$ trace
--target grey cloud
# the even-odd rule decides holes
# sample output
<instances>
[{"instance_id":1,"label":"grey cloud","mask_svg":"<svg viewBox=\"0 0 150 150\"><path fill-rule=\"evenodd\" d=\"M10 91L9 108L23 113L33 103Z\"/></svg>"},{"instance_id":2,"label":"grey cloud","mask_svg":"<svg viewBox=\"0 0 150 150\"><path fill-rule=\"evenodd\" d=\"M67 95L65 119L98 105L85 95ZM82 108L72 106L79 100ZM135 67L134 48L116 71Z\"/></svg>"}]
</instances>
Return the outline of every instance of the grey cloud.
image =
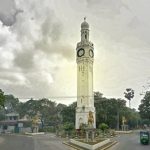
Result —
<instances>
[{"instance_id":1,"label":"grey cloud","mask_svg":"<svg viewBox=\"0 0 150 150\"><path fill-rule=\"evenodd\" d=\"M48 7L41 6L40 9L38 3L34 3L34 6L31 1L30 7L31 5L32 7L31 13L28 13L28 9L31 9L29 8L24 8L24 13L20 15L19 14L17 18L18 22L10 29L17 34L17 38L20 43L21 43L22 47L22 48L21 52L16 53L16 56L14 60L14 64L23 69L31 69L37 66L33 62L33 56L35 52L39 54L38 51L39 50L45 53L50 61L51 61L50 57L54 55L59 55L63 59L71 60L73 57L73 53L72 55L73 48L67 43L63 43L62 35L63 31L63 26L60 20L56 18L56 16L54 12L51 8L46 8ZM38 38L34 38L35 34ZM34 29L37 27L38 30ZM27 51L25 50L28 49Z\"/></svg>"},{"instance_id":2,"label":"grey cloud","mask_svg":"<svg viewBox=\"0 0 150 150\"><path fill-rule=\"evenodd\" d=\"M61 25L58 23L54 23L50 34L52 37L52 43L54 41L58 41L61 35Z\"/></svg>"},{"instance_id":3,"label":"grey cloud","mask_svg":"<svg viewBox=\"0 0 150 150\"><path fill-rule=\"evenodd\" d=\"M25 69L30 69L34 67L33 57L34 55L32 51L31 50L27 50L25 48L23 52L20 52L16 53L14 61L15 66L17 66L21 68L27 70Z\"/></svg>"},{"instance_id":4,"label":"grey cloud","mask_svg":"<svg viewBox=\"0 0 150 150\"><path fill-rule=\"evenodd\" d=\"M38 98L49 97L55 93L56 89L54 91L54 87L51 86L46 83L40 81L40 78L34 78L34 82L31 82L32 86L33 87L28 86L27 84L23 85L15 84L10 84L8 89L8 85L6 84L3 85L3 89L5 92L6 93L10 93L16 96L21 100L24 99L26 100L32 98L30 97L34 98Z\"/></svg>"},{"instance_id":5,"label":"grey cloud","mask_svg":"<svg viewBox=\"0 0 150 150\"><path fill-rule=\"evenodd\" d=\"M41 27L42 34L42 38L39 40L35 42L35 49L38 49L48 54L49 55L56 54L60 55L64 58L69 60L73 58L73 52L72 54L73 49L68 43L62 44L61 41L63 41L62 36L63 27L61 23L62 22L56 21L53 22L51 16L48 16L43 23Z\"/></svg>"},{"instance_id":6,"label":"grey cloud","mask_svg":"<svg viewBox=\"0 0 150 150\"><path fill-rule=\"evenodd\" d=\"M21 10L16 8L16 5L14 0L0 0L0 20L2 21L3 25L10 26L12 26L16 21L16 16L20 13L24 11Z\"/></svg>"},{"instance_id":7,"label":"grey cloud","mask_svg":"<svg viewBox=\"0 0 150 150\"><path fill-rule=\"evenodd\" d=\"M51 15L47 17L46 17L42 25L41 24L41 29L43 37L44 38L46 39L44 40L48 40L49 37L52 41L52 42L56 41L56 42L60 40L62 31L63 30L62 25L59 21L55 21L55 22L52 21L53 17Z\"/></svg>"},{"instance_id":8,"label":"grey cloud","mask_svg":"<svg viewBox=\"0 0 150 150\"><path fill-rule=\"evenodd\" d=\"M0 38L0 46L2 46L6 44L7 42L7 38L6 37L1 35Z\"/></svg>"},{"instance_id":9,"label":"grey cloud","mask_svg":"<svg viewBox=\"0 0 150 150\"><path fill-rule=\"evenodd\" d=\"M15 77L11 71L10 75L7 71L5 72L1 72L0 76L0 80L1 80L5 81L3 82L10 81L13 83L17 81L16 75Z\"/></svg>"},{"instance_id":10,"label":"grey cloud","mask_svg":"<svg viewBox=\"0 0 150 150\"><path fill-rule=\"evenodd\" d=\"M0 13L0 20L2 21L3 25L10 26L11 26L16 22L16 18L17 14L23 12L22 10L16 10L14 14L10 14L9 16L4 15L6 14Z\"/></svg>"},{"instance_id":11,"label":"grey cloud","mask_svg":"<svg viewBox=\"0 0 150 150\"><path fill-rule=\"evenodd\" d=\"M134 17L133 18L129 23L128 26L133 29L137 28L140 23L140 22L136 16Z\"/></svg>"},{"instance_id":12,"label":"grey cloud","mask_svg":"<svg viewBox=\"0 0 150 150\"><path fill-rule=\"evenodd\" d=\"M68 44L65 45L60 42L57 42L49 43L48 40L47 41L44 37L42 40L36 42L35 44L35 48L40 50L47 54L49 58L49 56L57 55L62 57L63 60L64 58L68 60L72 60L74 55L73 52L73 47Z\"/></svg>"},{"instance_id":13,"label":"grey cloud","mask_svg":"<svg viewBox=\"0 0 150 150\"><path fill-rule=\"evenodd\" d=\"M122 7L129 10L129 7L121 0L86 0L87 4L87 7L94 8L95 11L99 11L99 13L102 13L106 15L112 16L114 14L120 14L120 10Z\"/></svg>"}]
</instances>

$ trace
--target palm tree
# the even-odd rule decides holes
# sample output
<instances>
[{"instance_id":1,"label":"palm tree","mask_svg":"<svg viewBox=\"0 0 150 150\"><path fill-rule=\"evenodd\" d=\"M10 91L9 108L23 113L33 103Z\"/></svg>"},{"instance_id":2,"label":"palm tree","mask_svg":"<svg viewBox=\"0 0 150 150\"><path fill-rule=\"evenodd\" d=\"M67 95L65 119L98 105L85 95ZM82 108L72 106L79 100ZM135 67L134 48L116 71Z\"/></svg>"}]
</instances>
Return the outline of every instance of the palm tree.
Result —
<instances>
[{"instance_id":1,"label":"palm tree","mask_svg":"<svg viewBox=\"0 0 150 150\"><path fill-rule=\"evenodd\" d=\"M129 100L129 108L131 108L131 103L130 102L131 100L134 96L134 90L130 88L127 88L125 92L124 91L125 97L125 98Z\"/></svg>"}]
</instances>

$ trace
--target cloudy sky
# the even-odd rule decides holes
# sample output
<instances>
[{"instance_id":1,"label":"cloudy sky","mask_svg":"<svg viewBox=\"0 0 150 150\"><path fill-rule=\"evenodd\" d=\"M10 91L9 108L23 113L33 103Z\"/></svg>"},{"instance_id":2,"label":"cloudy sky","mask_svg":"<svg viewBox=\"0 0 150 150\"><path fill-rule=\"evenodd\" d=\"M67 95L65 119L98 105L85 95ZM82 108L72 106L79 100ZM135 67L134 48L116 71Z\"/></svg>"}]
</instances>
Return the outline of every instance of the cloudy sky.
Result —
<instances>
[{"instance_id":1,"label":"cloudy sky","mask_svg":"<svg viewBox=\"0 0 150 150\"><path fill-rule=\"evenodd\" d=\"M71 103L76 100L76 61L75 57L76 53L76 43L80 41L80 26L85 15L90 26L90 40L94 43L95 49L94 76L94 91L100 91L107 97L123 98L125 89L128 88L133 88L135 91L135 96L132 102L132 107L138 108L141 98L140 93L148 89L150 78L150 21L149 17L150 11L149 7L150 1L148 0L70 0L17 0L0 0L0 87L5 93L12 94L23 100L33 97L33 98L52 97L57 102Z\"/></svg>"}]
</instances>

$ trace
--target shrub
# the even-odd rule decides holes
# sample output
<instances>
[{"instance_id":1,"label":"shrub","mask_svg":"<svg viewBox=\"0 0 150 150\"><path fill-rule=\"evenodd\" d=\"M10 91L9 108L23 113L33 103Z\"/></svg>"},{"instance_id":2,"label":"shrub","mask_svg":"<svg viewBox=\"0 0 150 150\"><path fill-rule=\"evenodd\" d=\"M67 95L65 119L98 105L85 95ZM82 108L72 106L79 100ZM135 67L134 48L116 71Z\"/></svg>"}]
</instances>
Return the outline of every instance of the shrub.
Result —
<instances>
[{"instance_id":1,"label":"shrub","mask_svg":"<svg viewBox=\"0 0 150 150\"><path fill-rule=\"evenodd\" d=\"M102 122L99 126L99 130L100 128L103 132L109 128L107 124L103 123Z\"/></svg>"}]
</instances>

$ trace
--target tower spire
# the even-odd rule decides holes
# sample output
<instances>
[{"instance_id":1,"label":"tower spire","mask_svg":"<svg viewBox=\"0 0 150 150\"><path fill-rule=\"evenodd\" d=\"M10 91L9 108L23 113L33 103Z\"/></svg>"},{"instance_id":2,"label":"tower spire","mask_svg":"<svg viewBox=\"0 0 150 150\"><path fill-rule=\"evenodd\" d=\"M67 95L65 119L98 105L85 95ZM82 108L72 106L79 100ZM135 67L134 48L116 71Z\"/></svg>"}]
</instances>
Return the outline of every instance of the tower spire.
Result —
<instances>
[{"instance_id":1,"label":"tower spire","mask_svg":"<svg viewBox=\"0 0 150 150\"><path fill-rule=\"evenodd\" d=\"M84 20L81 24L81 41L84 42L88 42L89 40L89 25L86 21L86 17L84 17Z\"/></svg>"}]
</instances>

